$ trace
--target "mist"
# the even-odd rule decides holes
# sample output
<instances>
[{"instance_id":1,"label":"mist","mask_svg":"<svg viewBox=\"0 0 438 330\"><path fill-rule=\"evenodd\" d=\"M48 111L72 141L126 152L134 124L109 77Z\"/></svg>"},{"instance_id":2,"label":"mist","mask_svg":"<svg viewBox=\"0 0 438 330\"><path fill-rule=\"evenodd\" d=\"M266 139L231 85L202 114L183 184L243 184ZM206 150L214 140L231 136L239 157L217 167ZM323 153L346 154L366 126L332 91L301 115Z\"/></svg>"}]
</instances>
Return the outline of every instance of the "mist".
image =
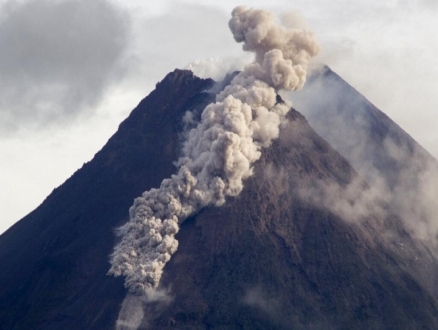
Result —
<instances>
[{"instance_id":1,"label":"mist","mask_svg":"<svg viewBox=\"0 0 438 330\"><path fill-rule=\"evenodd\" d=\"M346 212L343 218L350 218L362 215L366 216L369 210L378 208L377 200L384 200L401 219L406 227L417 237L433 246L437 245L438 223L438 207L435 200L438 192L438 163L432 156L387 116L326 67L321 67L313 72L306 87L301 91L283 96L293 98L296 109L304 114L313 128L339 152L345 157L364 179L369 187L365 190L362 184L353 182L350 186L341 190L324 183L319 188L305 194L314 200L337 209L338 213ZM351 202L340 206L341 200L356 200L354 207ZM343 196L338 199L332 196ZM318 189L320 196L316 193Z\"/></svg>"}]
</instances>

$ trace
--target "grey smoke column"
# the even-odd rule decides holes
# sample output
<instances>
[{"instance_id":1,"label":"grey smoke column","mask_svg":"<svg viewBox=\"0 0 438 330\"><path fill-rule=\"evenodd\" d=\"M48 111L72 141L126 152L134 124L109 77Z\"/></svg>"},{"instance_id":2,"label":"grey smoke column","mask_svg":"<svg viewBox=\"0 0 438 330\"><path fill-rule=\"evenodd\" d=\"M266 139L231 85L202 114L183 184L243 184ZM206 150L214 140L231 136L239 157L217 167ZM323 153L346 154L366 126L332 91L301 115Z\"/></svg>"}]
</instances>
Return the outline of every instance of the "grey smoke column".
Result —
<instances>
[{"instance_id":1,"label":"grey smoke column","mask_svg":"<svg viewBox=\"0 0 438 330\"><path fill-rule=\"evenodd\" d=\"M178 243L175 237L181 223L188 217L207 205L221 206L227 196L236 196L243 190L243 181L253 174L253 164L260 158L262 147L268 147L274 139L278 137L280 124L289 110L289 106L282 104L276 104L276 90L282 89L293 90L301 88L305 82L308 63L311 57L317 54L319 47L316 39L312 32L298 29L287 29L280 25L275 24L273 15L266 11L236 7L233 11L229 26L237 42L243 42L243 50L256 52L256 61L246 67L244 71L237 75L226 89L216 96L216 102L208 105L203 111L200 123L190 131L183 147L182 156L178 161L179 171L170 178L163 180L159 188L144 192L142 196L136 199L129 211L131 220L119 229L122 239L111 256L111 267L108 273L116 276L125 275L125 285L132 293L143 294L158 286L164 267L178 247Z\"/></svg>"}]
</instances>

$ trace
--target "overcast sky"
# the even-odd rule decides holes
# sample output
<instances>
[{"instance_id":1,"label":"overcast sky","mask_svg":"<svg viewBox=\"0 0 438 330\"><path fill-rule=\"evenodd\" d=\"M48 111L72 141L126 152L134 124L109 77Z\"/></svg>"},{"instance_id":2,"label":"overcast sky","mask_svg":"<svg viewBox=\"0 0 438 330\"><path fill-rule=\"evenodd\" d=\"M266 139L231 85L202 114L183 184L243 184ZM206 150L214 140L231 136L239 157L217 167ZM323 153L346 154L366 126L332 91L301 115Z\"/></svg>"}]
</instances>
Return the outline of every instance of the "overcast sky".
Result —
<instances>
[{"instance_id":1,"label":"overcast sky","mask_svg":"<svg viewBox=\"0 0 438 330\"><path fill-rule=\"evenodd\" d=\"M438 0L373 0L219 1L198 0L176 1L160 1L157 5L135 0L116 1L102 0L17 0L0 2L0 233L38 206L53 189L60 185L97 152L117 129L118 125L167 73L177 68L185 68L192 63L198 72L216 76L231 64L235 69L250 59L233 40L227 25L232 7L243 4L268 9L279 15L287 11L299 12L320 40L322 52L318 60L327 64L395 121L436 157L438 157L438 64Z\"/></svg>"}]
</instances>

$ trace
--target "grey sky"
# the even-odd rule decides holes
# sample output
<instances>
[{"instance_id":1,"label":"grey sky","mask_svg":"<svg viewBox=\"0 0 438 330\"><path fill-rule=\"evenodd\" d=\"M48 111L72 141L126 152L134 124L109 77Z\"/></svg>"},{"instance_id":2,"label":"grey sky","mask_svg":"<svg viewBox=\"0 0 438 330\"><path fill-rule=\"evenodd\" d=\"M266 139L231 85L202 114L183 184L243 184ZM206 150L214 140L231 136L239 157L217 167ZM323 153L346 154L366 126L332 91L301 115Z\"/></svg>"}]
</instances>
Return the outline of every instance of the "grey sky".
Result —
<instances>
[{"instance_id":1,"label":"grey sky","mask_svg":"<svg viewBox=\"0 0 438 330\"><path fill-rule=\"evenodd\" d=\"M20 3L10 1L1 6L2 16L0 22L0 124L1 135L14 134L16 130L33 126L46 126L54 122L63 122L70 121L85 111L91 111L101 99L109 85L120 79L124 71L122 59L128 42L129 32L129 16L115 6L104 0L68 0L57 2L50 0L32 0Z\"/></svg>"},{"instance_id":2,"label":"grey sky","mask_svg":"<svg viewBox=\"0 0 438 330\"><path fill-rule=\"evenodd\" d=\"M227 25L232 7L242 4L267 8L279 15L287 10L300 11L321 42L322 52L319 60L326 63L401 126L429 151L438 157L438 125L436 112L438 108L438 66L434 63L438 53L438 6L431 0L334 0L259 1L165 0L159 2L103 0L0 0L0 177L0 208L3 216L0 222L0 232L35 208L56 186L61 184L78 168L98 151L133 107L154 88L155 84L176 67L183 68L196 60L225 67L232 64L240 65L247 59L233 39Z\"/></svg>"}]
</instances>

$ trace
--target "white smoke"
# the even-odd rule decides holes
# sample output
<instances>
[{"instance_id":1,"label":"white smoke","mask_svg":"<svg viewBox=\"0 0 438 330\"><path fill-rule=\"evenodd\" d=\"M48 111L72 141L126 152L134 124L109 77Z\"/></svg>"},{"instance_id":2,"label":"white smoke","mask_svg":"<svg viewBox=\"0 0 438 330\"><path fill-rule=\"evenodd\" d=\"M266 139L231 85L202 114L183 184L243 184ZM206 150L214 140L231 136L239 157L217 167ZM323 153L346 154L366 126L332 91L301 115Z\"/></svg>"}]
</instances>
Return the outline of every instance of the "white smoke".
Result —
<instances>
[{"instance_id":1,"label":"white smoke","mask_svg":"<svg viewBox=\"0 0 438 330\"><path fill-rule=\"evenodd\" d=\"M137 295L127 294L122 304L116 323L116 330L137 330L141 326L143 326L148 323L148 319L151 315L145 314L144 305L151 303L159 303L161 307L168 305L172 301L172 297L169 296L167 290L164 290L151 288L146 290L142 296ZM155 312L159 312L160 306L156 306L159 308Z\"/></svg>"},{"instance_id":2,"label":"white smoke","mask_svg":"<svg viewBox=\"0 0 438 330\"><path fill-rule=\"evenodd\" d=\"M253 61L254 57L253 54L248 53L246 56L236 57L226 57L224 58L220 57L216 57L210 58L203 60L196 60L189 64L186 69L191 71L197 76L201 78L210 78L216 81L222 81L226 75L238 71L243 71L245 66Z\"/></svg>"},{"instance_id":3,"label":"white smoke","mask_svg":"<svg viewBox=\"0 0 438 330\"><path fill-rule=\"evenodd\" d=\"M181 223L189 216L208 205L221 206L228 196L236 196L243 190L243 181L253 174L253 164L260 158L262 147L267 147L278 137L280 124L289 110L288 105L276 103L277 89L297 90L305 83L308 61L317 54L319 47L314 34L307 30L293 28L288 29L275 23L273 15L266 11L236 7L233 11L229 26L237 42L243 42L243 49L257 54L255 62L245 67L216 98L216 102L207 106L202 113L200 123L188 133L182 152L182 156L178 161L179 171L170 178L163 180L159 188L144 192L142 196L136 199L130 210L130 221L118 230L122 238L111 256L111 267L109 273L115 276L125 275L125 285L131 293L142 294L158 286L164 267L178 247L178 243L175 237Z\"/></svg>"},{"instance_id":4,"label":"white smoke","mask_svg":"<svg viewBox=\"0 0 438 330\"><path fill-rule=\"evenodd\" d=\"M122 304L121 309L119 313L118 319L116 322L116 330L135 330L140 326L144 316L143 307L143 297L128 294L124 300Z\"/></svg>"},{"instance_id":5,"label":"white smoke","mask_svg":"<svg viewBox=\"0 0 438 330\"><path fill-rule=\"evenodd\" d=\"M302 90L292 95L288 93L282 94L283 98L294 97L295 107L304 115L316 132L340 153L367 182L372 189L365 189L353 182L341 191L331 184L324 183L310 189L302 189L303 195L315 203L326 206L347 218L356 219L354 215L361 215L376 211L376 202L382 199L391 206L391 211L399 216L409 232L435 250L438 248L438 204L435 199L438 194L438 162L400 128L383 114L356 91L351 88L326 67L322 67L319 71L315 71L313 80ZM336 195L347 197L335 200ZM342 205L348 200L356 202Z\"/></svg>"}]
</instances>

